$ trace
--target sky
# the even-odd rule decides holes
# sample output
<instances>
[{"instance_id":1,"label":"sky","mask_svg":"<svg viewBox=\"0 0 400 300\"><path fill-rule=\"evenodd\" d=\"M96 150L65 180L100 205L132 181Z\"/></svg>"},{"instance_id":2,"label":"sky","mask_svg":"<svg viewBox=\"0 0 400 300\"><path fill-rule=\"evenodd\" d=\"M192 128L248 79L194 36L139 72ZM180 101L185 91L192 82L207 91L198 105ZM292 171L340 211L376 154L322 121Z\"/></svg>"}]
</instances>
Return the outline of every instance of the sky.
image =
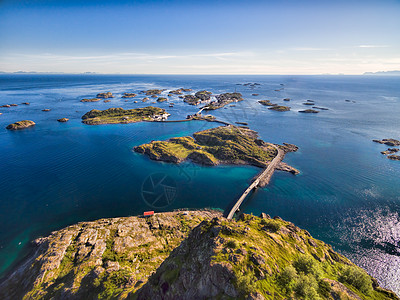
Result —
<instances>
[{"instance_id":1,"label":"sky","mask_svg":"<svg viewBox=\"0 0 400 300\"><path fill-rule=\"evenodd\" d=\"M250 0L210 1L172 0L132 1L22 0L0 0L0 71L8 72L23 71L78 73L85 72L135 74L351 74L381 71L400 70L400 0L338 0L332 1L296 0L254 1Z\"/></svg>"}]
</instances>

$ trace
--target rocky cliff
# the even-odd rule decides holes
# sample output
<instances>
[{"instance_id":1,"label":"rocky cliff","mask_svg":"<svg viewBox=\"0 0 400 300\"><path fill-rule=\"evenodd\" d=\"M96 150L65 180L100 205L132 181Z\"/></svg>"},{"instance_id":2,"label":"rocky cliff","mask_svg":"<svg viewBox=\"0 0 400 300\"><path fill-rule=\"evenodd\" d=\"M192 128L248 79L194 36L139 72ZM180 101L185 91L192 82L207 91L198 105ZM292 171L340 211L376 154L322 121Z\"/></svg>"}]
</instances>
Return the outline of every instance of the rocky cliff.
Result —
<instances>
[{"instance_id":1,"label":"rocky cliff","mask_svg":"<svg viewBox=\"0 0 400 300\"><path fill-rule=\"evenodd\" d=\"M188 211L157 214L148 218L136 217L116 218L80 223L53 233L49 236L35 241L36 251L0 285L0 299L216 299L398 299L395 294L379 287L376 281L364 271L336 252L328 245L311 237L308 232L278 218L271 219L265 213L260 217L242 215L239 221L225 219L217 211Z\"/></svg>"}]
</instances>

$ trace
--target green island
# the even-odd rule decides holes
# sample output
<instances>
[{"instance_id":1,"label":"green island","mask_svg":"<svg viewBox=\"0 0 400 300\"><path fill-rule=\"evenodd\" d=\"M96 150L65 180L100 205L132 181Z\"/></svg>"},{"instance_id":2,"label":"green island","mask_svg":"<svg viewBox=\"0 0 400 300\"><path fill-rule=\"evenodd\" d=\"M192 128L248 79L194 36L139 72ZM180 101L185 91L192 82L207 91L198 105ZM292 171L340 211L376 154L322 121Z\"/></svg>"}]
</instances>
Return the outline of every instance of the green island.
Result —
<instances>
[{"instance_id":1,"label":"green island","mask_svg":"<svg viewBox=\"0 0 400 300\"><path fill-rule=\"evenodd\" d=\"M8 125L7 127L6 125L6 129L11 130L18 130L23 129L34 126L35 124L36 123L30 120L22 120Z\"/></svg>"},{"instance_id":2,"label":"green island","mask_svg":"<svg viewBox=\"0 0 400 300\"><path fill-rule=\"evenodd\" d=\"M149 217L126 217L105 219L89 222L82 222L54 232L50 236L34 240L32 253L0 284L0 299L194 299L223 299L346 299L350 300L369 299L374 300L399 299L393 292L379 287L377 281L342 255L335 252L330 245L314 238L306 231L278 217L272 218L263 213L260 217L242 214L238 220L228 220L222 217L221 212L209 210L158 213Z\"/></svg>"},{"instance_id":3,"label":"green island","mask_svg":"<svg viewBox=\"0 0 400 300\"><path fill-rule=\"evenodd\" d=\"M169 115L165 110L157 107L148 106L148 107L127 110L120 108L111 108L102 111L94 109L88 112L82 116L82 123L90 125L111 124L115 124L122 123L122 124L138 122L143 121L159 121L166 120Z\"/></svg>"},{"instance_id":4,"label":"green island","mask_svg":"<svg viewBox=\"0 0 400 300\"><path fill-rule=\"evenodd\" d=\"M277 150L272 146L259 139L256 132L249 129L228 125L230 126L222 126L194 133L193 136L181 137L172 138L166 141L153 141L150 143L134 147L134 151L148 155L150 159L169 162L178 163L188 159L196 163L204 165L233 164L248 164L260 167L265 167L277 154Z\"/></svg>"},{"instance_id":5,"label":"green island","mask_svg":"<svg viewBox=\"0 0 400 300\"><path fill-rule=\"evenodd\" d=\"M275 105L267 109L281 112L287 111L290 111L290 107L281 105Z\"/></svg>"},{"instance_id":6,"label":"green island","mask_svg":"<svg viewBox=\"0 0 400 300\"><path fill-rule=\"evenodd\" d=\"M204 107L205 110L213 110L221 108L231 103L236 102L243 101L242 94L237 92L233 92L235 93L225 93L215 96L216 100L217 101L213 101L209 104Z\"/></svg>"}]
</instances>

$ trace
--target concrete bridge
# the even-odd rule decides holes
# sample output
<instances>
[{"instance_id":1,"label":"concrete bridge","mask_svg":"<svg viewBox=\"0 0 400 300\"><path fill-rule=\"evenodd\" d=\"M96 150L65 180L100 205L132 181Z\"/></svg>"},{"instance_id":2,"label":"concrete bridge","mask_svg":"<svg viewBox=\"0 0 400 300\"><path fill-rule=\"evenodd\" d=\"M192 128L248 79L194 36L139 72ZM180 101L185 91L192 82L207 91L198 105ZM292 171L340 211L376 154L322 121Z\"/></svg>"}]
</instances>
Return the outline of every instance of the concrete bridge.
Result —
<instances>
[{"instance_id":1,"label":"concrete bridge","mask_svg":"<svg viewBox=\"0 0 400 300\"><path fill-rule=\"evenodd\" d=\"M243 193L236 202L231 209L224 212L224 216L228 219L232 219L234 215L238 210L240 206L247 196L251 191L251 190L255 189L259 186L265 186L269 181L278 164L281 162L284 156L284 151L278 147L272 144L268 144L274 147L277 151L277 155L275 157L268 165L253 181L250 185Z\"/></svg>"}]
</instances>

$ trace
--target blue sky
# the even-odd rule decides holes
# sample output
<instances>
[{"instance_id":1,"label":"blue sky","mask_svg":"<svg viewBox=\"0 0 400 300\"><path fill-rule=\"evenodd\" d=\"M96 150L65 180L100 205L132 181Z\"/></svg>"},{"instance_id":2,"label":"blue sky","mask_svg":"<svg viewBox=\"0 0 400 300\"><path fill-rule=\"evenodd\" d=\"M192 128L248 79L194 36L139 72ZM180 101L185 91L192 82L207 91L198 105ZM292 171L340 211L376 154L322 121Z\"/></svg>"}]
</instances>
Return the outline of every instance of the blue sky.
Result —
<instances>
[{"instance_id":1,"label":"blue sky","mask_svg":"<svg viewBox=\"0 0 400 300\"><path fill-rule=\"evenodd\" d=\"M333 73L358 74L369 71L400 70L400 0L331 1L291 0L269 1L207 1L79 1L35 0L31 1L3 0L0 4L0 71L80 72L158 74L310 74Z\"/></svg>"}]
</instances>

